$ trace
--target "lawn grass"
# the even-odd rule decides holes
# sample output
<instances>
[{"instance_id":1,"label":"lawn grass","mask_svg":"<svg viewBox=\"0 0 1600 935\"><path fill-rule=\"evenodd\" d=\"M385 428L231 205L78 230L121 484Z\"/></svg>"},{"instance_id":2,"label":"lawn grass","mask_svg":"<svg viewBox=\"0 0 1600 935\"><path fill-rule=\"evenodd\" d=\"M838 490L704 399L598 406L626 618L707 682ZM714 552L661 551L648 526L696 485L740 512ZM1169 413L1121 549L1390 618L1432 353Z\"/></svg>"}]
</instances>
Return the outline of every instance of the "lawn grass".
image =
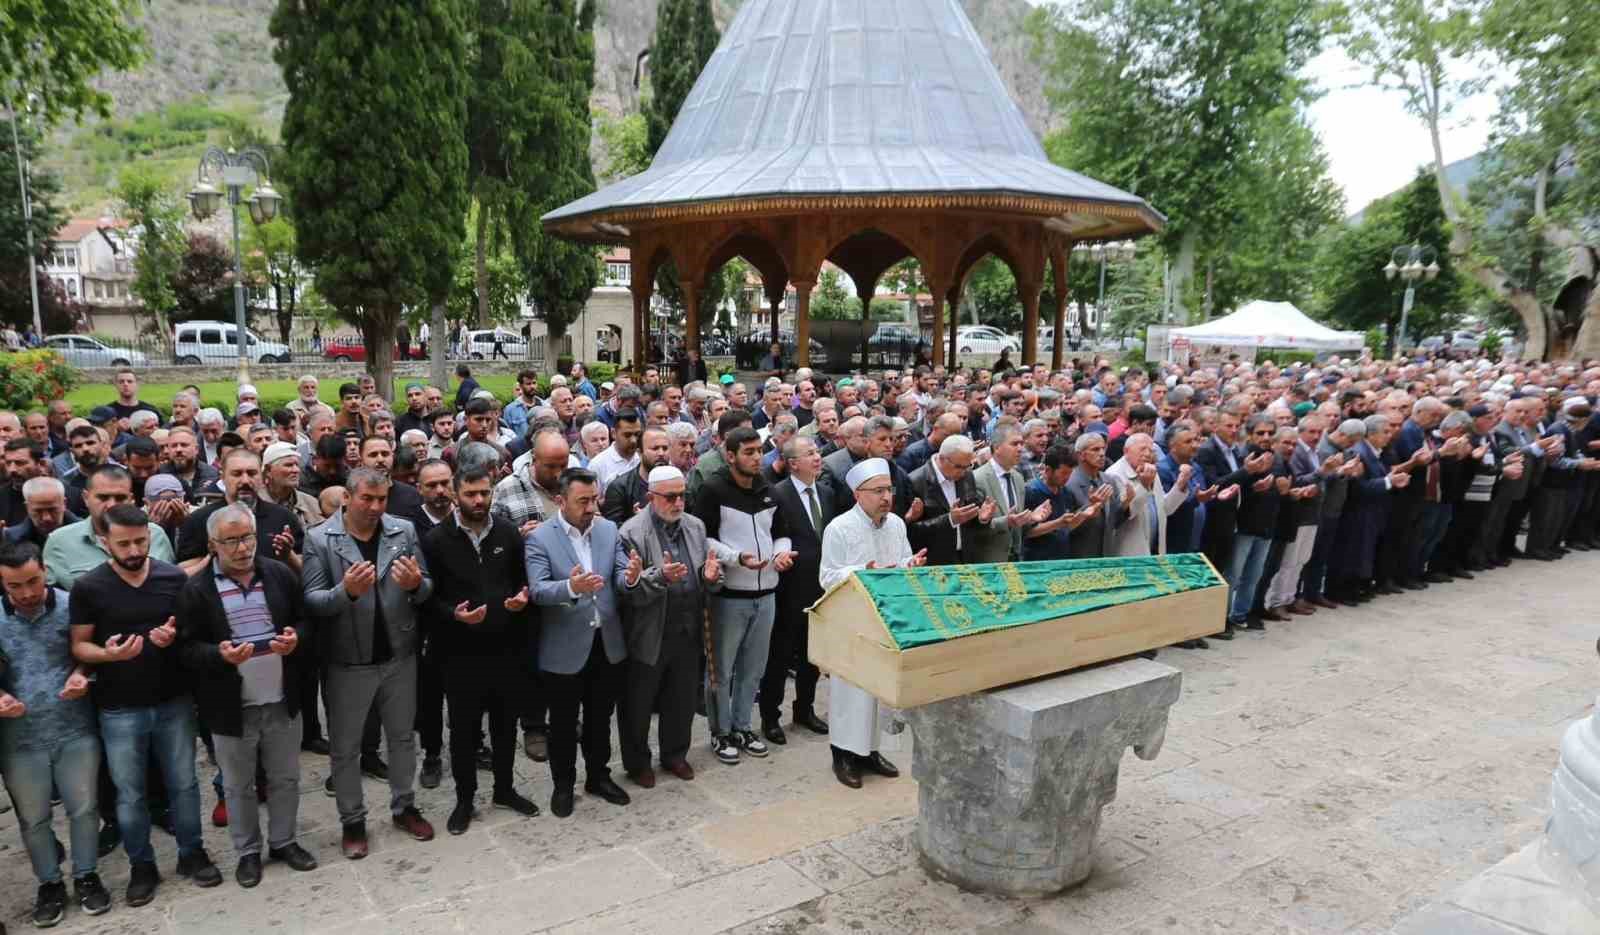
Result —
<instances>
[{"instance_id":1,"label":"lawn grass","mask_svg":"<svg viewBox=\"0 0 1600 935\"><path fill-rule=\"evenodd\" d=\"M67 394L66 398L76 415L85 415L96 406L108 404L116 400L115 388L107 382L80 386ZM255 382L263 408L269 412L298 396L296 380L271 380ZM216 407L230 414L236 402L238 383L233 380L200 383L202 406ZM139 398L165 412L169 412L173 397L183 388L181 384L140 382ZM516 381L514 375L486 375L478 379L481 387L492 392L503 401L510 400L515 393ZM319 389L319 397L337 410L339 403L337 392L341 381L322 380ZM416 378L396 379L394 397L403 408L403 386ZM453 396L454 386L447 390L447 399Z\"/></svg>"}]
</instances>

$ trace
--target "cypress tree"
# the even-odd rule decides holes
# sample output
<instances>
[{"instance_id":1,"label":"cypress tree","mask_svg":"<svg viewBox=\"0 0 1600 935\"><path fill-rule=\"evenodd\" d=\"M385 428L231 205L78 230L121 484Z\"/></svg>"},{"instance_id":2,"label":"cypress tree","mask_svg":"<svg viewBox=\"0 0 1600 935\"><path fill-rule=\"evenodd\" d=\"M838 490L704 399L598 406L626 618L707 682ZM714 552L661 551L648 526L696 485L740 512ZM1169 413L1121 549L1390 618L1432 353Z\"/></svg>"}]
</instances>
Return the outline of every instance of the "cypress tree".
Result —
<instances>
[{"instance_id":1,"label":"cypress tree","mask_svg":"<svg viewBox=\"0 0 1600 935\"><path fill-rule=\"evenodd\" d=\"M359 327L369 350L367 368L386 397L392 393L394 331L406 306L442 301L449 289L467 203L466 0L337 0L280 0L269 27L290 96L281 125L285 154L276 170L294 209L299 259L316 270L316 287L341 317Z\"/></svg>"}]
</instances>

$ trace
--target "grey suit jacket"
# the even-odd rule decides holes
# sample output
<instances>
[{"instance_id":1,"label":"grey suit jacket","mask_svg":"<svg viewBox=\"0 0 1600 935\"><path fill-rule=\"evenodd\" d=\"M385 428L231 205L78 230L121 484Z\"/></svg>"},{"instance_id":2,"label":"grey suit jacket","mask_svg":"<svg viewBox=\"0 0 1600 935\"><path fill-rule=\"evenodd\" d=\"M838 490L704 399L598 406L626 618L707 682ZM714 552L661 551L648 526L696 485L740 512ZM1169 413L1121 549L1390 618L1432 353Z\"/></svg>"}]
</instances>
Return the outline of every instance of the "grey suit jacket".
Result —
<instances>
[{"instance_id":1,"label":"grey suit jacket","mask_svg":"<svg viewBox=\"0 0 1600 935\"><path fill-rule=\"evenodd\" d=\"M306 534L302 576L307 609L312 615L330 619L322 630L321 648L327 662L344 665L364 665L372 658L375 608L381 602L392 655L398 659L415 654L420 643L417 609L429 599L434 585L412 523L388 514L381 516L376 585L353 601L342 584L345 571L364 560L359 548L345 528L345 515L343 510ZM412 592L405 591L388 575L393 560L404 554L415 559L423 571L422 584Z\"/></svg>"},{"instance_id":2,"label":"grey suit jacket","mask_svg":"<svg viewBox=\"0 0 1600 935\"><path fill-rule=\"evenodd\" d=\"M623 552L637 552L644 566L640 579L634 588L623 587L622 596L630 608L623 623L628 659L647 665L656 665L665 627L667 584L660 571L665 562L663 547L654 522L651 508L647 507L628 519L620 528ZM706 559L708 546L704 524L686 511L680 520L689 555L674 555L674 561L688 565L689 574L700 575ZM737 550L718 549L720 562L738 562ZM707 585L701 577L702 596L721 590L721 581Z\"/></svg>"},{"instance_id":3,"label":"grey suit jacket","mask_svg":"<svg viewBox=\"0 0 1600 935\"><path fill-rule=\"evenodd\" d=\"M1006 497L994 472L994 468L987 464L974 469L973 474L978 490L983 497L993 500L996 505L995 513L987 527L974 523L966 527L974 533L975 544L974 561L982 563L1006 562L1020 559L1025 527L1010 527L1007 521ZM1014 509L1024 507L1025 482L1020 472L1014 468L1006 473L1012 495L1010 501Z\"/></svg>"},{"instance_id":4,"label":"grey suit jacket","mask_svg":"<svg viewBox=\"0 0 1600 935\"><path fill-rule=\"evenodd\" d=\"M573 674L582 670L590 655L594 637L594 621L598 618L606 655L613 664L626 659L626 645L618 611L617 594L624 588L627 560L616 524L597 515L591 525L591 568L607 582L598 593L573 597L567 580L579 560L560 520L554 519L543 523L525 539L525 560L533 602L541 608L538 663L541 670L559 674Z\"/></svg>"}]
</instances>

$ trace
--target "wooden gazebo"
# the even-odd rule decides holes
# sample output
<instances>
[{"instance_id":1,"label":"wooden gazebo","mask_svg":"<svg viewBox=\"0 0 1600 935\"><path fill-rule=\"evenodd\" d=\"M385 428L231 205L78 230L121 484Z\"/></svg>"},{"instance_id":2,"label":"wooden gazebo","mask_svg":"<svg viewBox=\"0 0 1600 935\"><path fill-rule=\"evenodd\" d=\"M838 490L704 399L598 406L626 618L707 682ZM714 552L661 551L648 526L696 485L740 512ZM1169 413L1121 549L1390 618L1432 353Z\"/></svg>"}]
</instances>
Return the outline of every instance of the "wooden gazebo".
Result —
<instances>
[{"instance_id":1,"label":"wooden gazebo","mask_svg":"<svg viewBox=\"0 0 1600 935\"><path fill-rule=\"evenodd\" d=\"M934 299L933 360L943 363L945 307L954 315L966 276L978 260L991 253L1011 267L1025 314L1022 361L1037 361L1039 307L1047 269L1054 269L1055 334L1064 335L1066 257L1074 243L1127 239L1160 230L1165 218L1140 198L1051 163L1007 92L958 0L746 0L698 80L650 169L551 212L542 219L548 232L581 242L627 245L631 251L636 361L643 361L650 299L657 270L669 259L676 265L686 305L685 337L689 347L699 347L700 291L725 262L740 255L759 272L776 323L787 285L795 285L798 301L796 340L799 363L809 363L809 299L825 259L851 276L866 310L883 273L906 256L917 258ZM1059 367L1064 341L1057 337L1053 365Z\"/></svg>"}]
</instances>

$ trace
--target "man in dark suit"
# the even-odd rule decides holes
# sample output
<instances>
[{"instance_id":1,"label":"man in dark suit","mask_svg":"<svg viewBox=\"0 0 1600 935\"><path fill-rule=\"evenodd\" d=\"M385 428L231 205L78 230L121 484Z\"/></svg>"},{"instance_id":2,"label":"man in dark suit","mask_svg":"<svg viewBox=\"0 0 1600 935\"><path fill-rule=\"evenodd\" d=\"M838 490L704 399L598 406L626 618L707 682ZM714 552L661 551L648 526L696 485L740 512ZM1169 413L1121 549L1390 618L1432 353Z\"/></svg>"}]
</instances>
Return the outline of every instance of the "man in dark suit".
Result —
<instances>
[{"instance_id":1,"label":"man in dark suit","mask_svg":"<svg viewBox=\"0 0 1600 935\"><path fill-rule=\"evenodd\" d=\"M585 791L620 806L629 804L630 796L611 779L608 767L612 715L623 688L626 645L618 610L617 592L636 585L643 567L625 556L617 526L599 515L599 484L594 472L569 467L560 477L559 514L526 537L525 554L529 587L541 617L537 658L550 709L549 758L554 786L550 811L559 818L573 814L580 711L582 716L582 749L586 765Z\"/></svg>"},{"instance_id":2,"label":"man in dark suit","mask_svg":"<svg viewBox=\"0 0 1600 935\"><path fill-rule=\"evenodd\" d=\"M821 487L822 459L813 438L795 435L785 445L782 456L789 469L788 476L770 487L796 556L791 570L778 578L776 617L758 697L763 736L771 743L786 744L786 738L780 723L787 671L792 667L795 673L794 723L818 734L827 734L829 725L814 713L813 707L819 670L808 658L808 622L805 610L822 595L819 580L822 530L837 515Z\"/></svg>"},{"instance_id":3,"label":"man in dark suit","mask_svg":"<svg viewBox=\"0 0 1600 935\"><path fill-rule=\"evenodd\" d=\"M1273 457L1268 453L1251 459L1241 458L1234 446L1239 442L1240 416L1237 411L1225 409L1217 413L1214 434L1195 452L1194 461L1203 474L1203 485L1221 490L1237 485L1242 488L1272 467ZM1215 500L1207 506L1202 535L1201 548L1216 569L1230 568L1237 525L1237 497Z\"/></svg>"},{"instance_id":4,"label":"man in dark suit","mask_svg":"<svg viewBox=\"0 0 1600 935\"><path fill-rule=\"evenodd\" d=\"M993 518L995 503L981 497L971 473L975 454L972 438L952 433L944 438L937 453L925 464L909 475L913 495L924 503L921 518L908 523L908 536L914 550L927 549L927 565L961 564L973 561L979 544L979 531L973 523L986 524Z\"/></svg>"},{"instance_id":5,"label":"man in dark suit","mask_svg":"<svg viewBox=\"0 0 1600 935\"><path fill-rule=\"evenodd\" d=\"M1366 436L1352 445L1350 451L1363 464L1362 473L1349 483L1347 502L1341 518L1340 532L1333 556L1337 566L1330 568L1330 590L1335 598L1346 603L1355 603L1371 598L1370 582L1373 576L1377 541L1387 522L1391 489L1404 489L1410 480L1410 474L1404 471L1390 472L1378 452L1389 443L1393 429L1386 415L1373 415L1364 420Z\"/></svg>"},{"instance_id":6,"label":"man in dark suit","mask_svg":"<svg viewBox=\"0 0 1600 935\"><path fill-rule=\"evenodd\" d=\"M925 465L939 449L945 438L960 432L963 427L963 422L959 415L954 413L945 413L933 422L931 432L925 437L912 442L895 460L899 467L908 472L913 472Z\"/></svg>"}]
</instances>

